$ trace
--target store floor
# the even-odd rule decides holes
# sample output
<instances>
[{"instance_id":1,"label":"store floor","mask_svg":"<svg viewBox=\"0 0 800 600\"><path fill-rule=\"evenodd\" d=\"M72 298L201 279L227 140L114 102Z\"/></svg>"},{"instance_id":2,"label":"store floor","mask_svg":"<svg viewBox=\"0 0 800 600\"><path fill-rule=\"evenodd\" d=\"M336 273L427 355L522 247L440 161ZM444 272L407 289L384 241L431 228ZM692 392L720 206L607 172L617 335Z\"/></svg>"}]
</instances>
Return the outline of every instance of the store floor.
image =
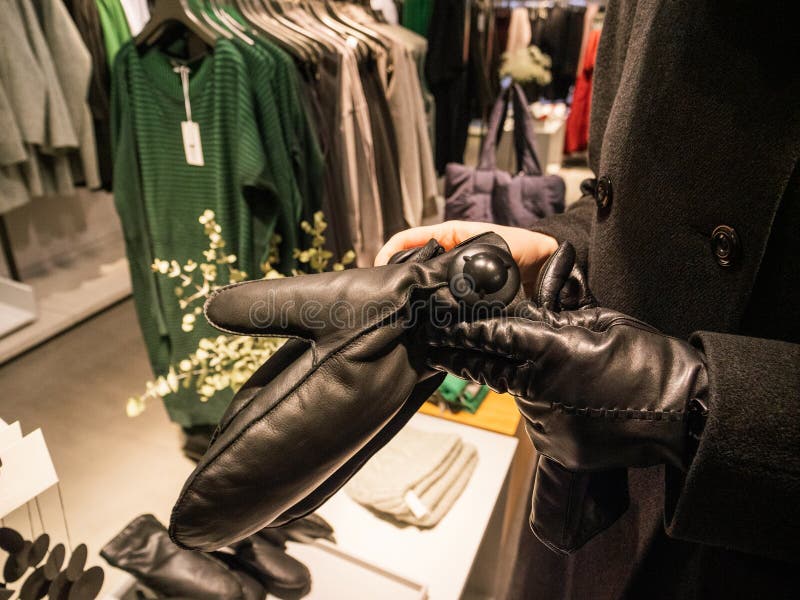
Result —
<instances>
[{"instance_id":1,"label":"store floor","mask_svg":"<svg viewBox=\"0 0 800 600\"><path fill-rule=\"evenodd\" d=\"M127 398L142 392L151 372L131 300L127 300L0 368L0 417L7 422L20 421L24 434L41 427L60 479L72 542L84 542L89 546L90 562L106 568L105 592L117 589L124 579L122 572L108 566L97 554L102 546L135 516L149 511L165 523L181 485L192 468L192 463L181 455L180 430L169 421L162 403L152 403L140 417L129 418L124 410ZM42 496L40 502L46 529L59 541L65 541L57 492L53 488ZM27 512L23 507L4 521L31 536ZM33 505L34 527L37 534L40 530L38 515Z\"/></svg>"}]
</instances>

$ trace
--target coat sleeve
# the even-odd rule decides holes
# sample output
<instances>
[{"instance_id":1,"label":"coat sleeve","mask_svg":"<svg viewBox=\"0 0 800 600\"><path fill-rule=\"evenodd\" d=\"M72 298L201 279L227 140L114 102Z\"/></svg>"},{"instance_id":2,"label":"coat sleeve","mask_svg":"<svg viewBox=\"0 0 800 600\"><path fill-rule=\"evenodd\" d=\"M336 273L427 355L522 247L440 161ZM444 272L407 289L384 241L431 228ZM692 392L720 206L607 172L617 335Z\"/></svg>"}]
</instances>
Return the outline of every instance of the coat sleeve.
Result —
<instances>
[{"instance_id":1,"label":"coat sleeve","mask_svg":"<svg viewBox=\"0 0 800 600\"><path fill-rule=\"evenodd\" d=\"M799 560L797 541L800 534L800 512L796 509L800 491L800 345L778 341L706 332L693 334L692 342L704 352L707 360L709 381L708 418L696 455L685 476L669 470L666 479L665 518L668 533L674 537L703 544L718 546L780 560Z\"/></svg>"},{"instance_id":2,"label":"coat sleeve","mask_svg":"<svg viewBox=\"0 0 800 600\"><path fill-rule=\"evenodd\" d=\"M591 230L596 207L595 201L591 195L585 194L581 199L574 203L562 214L554 215L541 220L531 227L531 230L537 232L552 236L559 242L568 241L575 247L578 263L584 272L587 273L589 248L591 236Z\"/></svg>"}]
</instances>

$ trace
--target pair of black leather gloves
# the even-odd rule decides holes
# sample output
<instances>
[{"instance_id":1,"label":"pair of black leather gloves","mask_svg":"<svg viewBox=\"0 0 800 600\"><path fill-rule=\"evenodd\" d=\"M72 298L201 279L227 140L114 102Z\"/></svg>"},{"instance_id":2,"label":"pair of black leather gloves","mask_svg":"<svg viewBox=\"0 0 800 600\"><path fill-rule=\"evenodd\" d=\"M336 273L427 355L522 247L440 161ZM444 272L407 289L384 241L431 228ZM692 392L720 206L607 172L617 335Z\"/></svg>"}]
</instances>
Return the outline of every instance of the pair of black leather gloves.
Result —
<instances>
[{"instance_id":1,"label":"pair of black leather gloves","mask_svg":"<svg viewBox=\"0 0 800 600\"><path fill-rule=\"evenodd\" d=\"M569 244L562 244L542 269L533 300L525 299L517 268L503 239L488 232L445 252L433 239L424 247L398 254L388 266L239 284L224 288L208 301L205 314L213 325L230 333L292 337L237 393L203 459L187 482L173 511L170 534L179 544L208 551L267 526L281 525L312 511L326 500L402 427L449 372L514 395L539 456L532 501L531 525L539 538L554 550L571 553L612 523L628 508L626 469L666 463L683 469L691 459L693 439L702 429L708 383L703 355L688 343L665 335L634 318L596 306Z\"/></svg>"},{"instance_id":2,"label":"pair of black leather gloves","mask_svg":"<svg viewBox=\"0 0 800 600\"><path fill-rule=\"evenodd\" d=\"M160 598L202 600L264 600L268 595L285 600L298 600L311 591L311 574L306 566L286 552L286 541L307 542L322 538L334 541L333 530L328 523L314 514L283 528L264 530L234 544L223 551L205 554L179 548L169 539L166 528L152 515L146 514L134 519L101 550L101 555L108 563L133 575L137 580Z\"/></svg>"}]
</instances>

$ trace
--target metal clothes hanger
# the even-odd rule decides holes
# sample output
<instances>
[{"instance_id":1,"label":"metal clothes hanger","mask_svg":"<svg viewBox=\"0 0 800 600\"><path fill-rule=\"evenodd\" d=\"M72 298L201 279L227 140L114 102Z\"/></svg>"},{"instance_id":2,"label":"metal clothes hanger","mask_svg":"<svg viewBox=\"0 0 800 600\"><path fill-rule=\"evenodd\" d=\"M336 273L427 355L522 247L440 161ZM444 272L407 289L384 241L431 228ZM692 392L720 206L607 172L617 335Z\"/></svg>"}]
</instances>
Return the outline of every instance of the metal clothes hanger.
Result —
<instances>
[{"instance_id":1,"label":"metal clothes hanger","mask_svg":"<svg viewBox=\"0 0 800 600\"><path fill-rule=\"evenodd\" d=\"M233 34L221 25L210 16L204 0L189 0L188 8L194 12L194 14L210 28L217 33L218 38L220 36L230 40L233 39Z\"/></svg>"},{"instance_id":2,"label":"metal clothes hanger","mask_svg":"<svg viewBox=\"0 0 800 600\"><path fill-rule=\"evenodd\" d=\"M343 23L334 18L329 12L329 8L326 3L320 0L300 0L300 4L308 13L319 21L326 27L331 30L350 45L355 43L354 48L361 60L369 58L372 54L370 47L370 40L365 37L361 33L350 28Z\"/></svg>"},{"instance_id":3,"label":"metal clothes hanger","mask_svg":"<svg viewBox=\"0 0 800 600\"><path fill-rule=\"evenodd\" d=\"M156 0L151 11L151 17L133 42L139 49L154 46L166 33L177 25L182 26L206 46L213 49L217 40L217 36L214 31L209 28L189 9L187 0Z\"/></svg>"},{"instance_id":4,"label":"metal clothes hanger","mask_svg":"<svg viewBox=\"0 0 800 600\"><path fill-rule=\"evenodd\" d=\"M337 9L336 3L326 0L325 5L331 15L344 25L360 33L368 41L378 45L388 54L390 54L390 49L383 40L377 33L365 26L355 21Z\"/></svg>"},{"instance_id":5,"label":"metal clothes hanger","mask_svg":"<svg viewBox=\"0 0 800 600\"><path fill-rule=\"evenodd\" d=\"M258 28L280 45L284 47L289 46L288 50L294 55L300 57L303 62L317 62L321 56L321 52L313 39L306 32L278 13L274 3L262 0L238 0L237 2L245 17Z\"/></svg>"},{"instance_id":6,"label":"metal clothes hanger","mask_svg":"<svg viewBox=\"0 0 800 600\"><path fill-rule=\"evenodd\" d=\"M225 10L224 11L217 0L206 0L206 4L211 12L221 24L222 26L226 28L237 38L251 46L256 43L245 31L244 27Z\"/></svg>"}]
</instances>

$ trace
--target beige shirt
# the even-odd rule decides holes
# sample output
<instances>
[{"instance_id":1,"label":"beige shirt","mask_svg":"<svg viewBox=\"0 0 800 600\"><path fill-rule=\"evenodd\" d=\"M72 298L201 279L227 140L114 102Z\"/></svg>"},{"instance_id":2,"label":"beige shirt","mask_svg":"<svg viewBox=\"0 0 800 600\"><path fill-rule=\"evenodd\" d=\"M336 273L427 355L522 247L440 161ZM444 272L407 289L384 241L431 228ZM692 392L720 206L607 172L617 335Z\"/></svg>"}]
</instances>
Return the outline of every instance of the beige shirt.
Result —
<instances>
[{"instance_id":1,"label":"beige shirt","mask_svg":"<svg viewBox=\"0 0 800 600\"><path fill-rule=\"evenodd\" d=\"M353 49L347 45L346 41L328 29L302 10L290 12L291 18L319 36L338 50L342 58L341 86L339 103L340 109L340 119L338 129L343 147L343 165L327 165L326 168L342 168L345 172L345 195L348 205L352 244L357 256L357 264L362 267L371 266L378 251L384 243L384 235L370 118L359 74L357 58Z\"/></svg>"},{"instance_id":2,"label":"beige shirt","mask_svg":"<svg viewBox=\"0 0 800 600\"><path fill-rule=\"evenodd\" d=\"M6 212L28 202L29 197L25 183L18 165L28 159L24 141L11 108L10 101L0 79L0 129L3 133L0 137L0 213Z\"/></svg>"},{"instance_id":3,"label":"beige shirt","mask_svg":"<svg viewBox=\"0 0 800 600\"><path fill-rule=\"evenodd\" d=\"M391 77L386 86L386 94L397 138L403 202L403 212L406 222L412 227L421 225L424 206L435 199L437 192L436 175L421 85L413 53L414 49L400 27L375 22L360 6L346 5L349 14L380 35L390 47L393 66Z\"/></svg>"},{"instance_id":4,"label":"beige shirt","mask_svg":"<svg viewBox=\"0 0 800 600\"><path fill-rule=\"evenodd\" d=\"M518 7L513 9L510 17L507 42L505 51L510 54L522 49L527 48L531 42L532 35L529 12L527 8L523 7Z\"/></svg>"}]
</instances>

